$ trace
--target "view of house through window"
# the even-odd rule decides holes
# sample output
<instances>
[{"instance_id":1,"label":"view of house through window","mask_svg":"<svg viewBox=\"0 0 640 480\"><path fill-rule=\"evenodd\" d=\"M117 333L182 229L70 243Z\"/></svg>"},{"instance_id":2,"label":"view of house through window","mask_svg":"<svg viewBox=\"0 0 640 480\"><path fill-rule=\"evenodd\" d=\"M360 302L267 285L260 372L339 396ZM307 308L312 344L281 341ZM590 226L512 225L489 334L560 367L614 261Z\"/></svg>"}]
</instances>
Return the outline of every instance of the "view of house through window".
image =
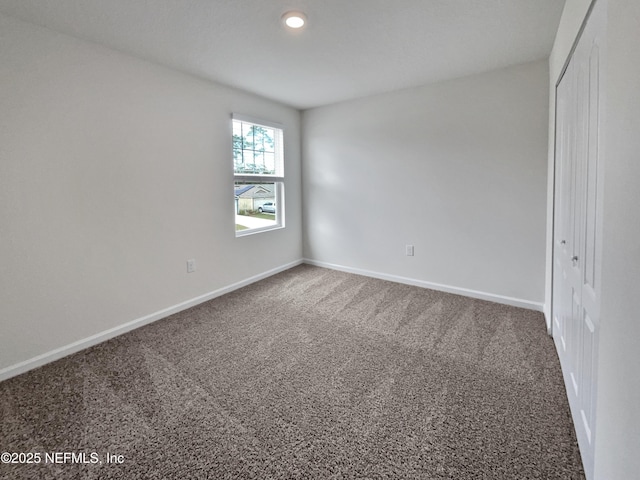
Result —
<instances>
[{"instance_id":1,"label":"view of house through window","mask_svg":"<svg viewBox=\"0 0 640 480\"><path fill-rule=\"evenodd\" d=\"M279 127L247 120L234 115L233 122L234 198L236 236L284 227L284 182L283 159L283 130Z\"/></svg>"}]
</instances>

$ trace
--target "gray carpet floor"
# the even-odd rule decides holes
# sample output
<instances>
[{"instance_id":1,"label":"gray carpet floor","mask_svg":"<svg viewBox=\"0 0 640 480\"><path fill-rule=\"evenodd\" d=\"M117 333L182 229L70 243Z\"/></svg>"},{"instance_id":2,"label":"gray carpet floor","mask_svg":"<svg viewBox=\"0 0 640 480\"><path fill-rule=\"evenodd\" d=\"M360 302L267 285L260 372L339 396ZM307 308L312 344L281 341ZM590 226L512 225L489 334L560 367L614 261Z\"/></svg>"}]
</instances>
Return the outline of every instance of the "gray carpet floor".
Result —
<instances>
[{"instance_id":1,"label":"gray carpet floor","mask_svg":"<svg viewBox=\"0 0 640 480\"><path fill-rule=\"evenodd\" d=\"M578 479L584 478L558 359L540 313L355 275L302 265L17 377L0 383L1 451L42 453L40 464L0 464L0 478L7 479ZM87 463L59 462L63 457L45 458L51 452L85 453ZM106 453L121 455L122 463L106 463Z\"/></svg>"}]
</instances>

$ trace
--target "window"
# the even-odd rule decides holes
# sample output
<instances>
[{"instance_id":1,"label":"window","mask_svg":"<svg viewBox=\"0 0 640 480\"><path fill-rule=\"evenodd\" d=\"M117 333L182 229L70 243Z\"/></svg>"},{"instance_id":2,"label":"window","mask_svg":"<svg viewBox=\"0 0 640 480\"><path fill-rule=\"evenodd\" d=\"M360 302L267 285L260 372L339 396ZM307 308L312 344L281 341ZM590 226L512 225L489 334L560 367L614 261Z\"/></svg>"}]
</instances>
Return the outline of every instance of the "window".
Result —
<instances>
[{"instance_id":1,"label":"window","mask_svg":"<svg viewBox=\"0 0 640 480\"><path fill-rule=\"evenodd\" d=\"M281 127L275 124L254 121L247 118L234 115L232 120L233 136L234 184L234 199L236 236L240 236L284 227L284 176L283 131Z\"/></svg>"}]
</instances>

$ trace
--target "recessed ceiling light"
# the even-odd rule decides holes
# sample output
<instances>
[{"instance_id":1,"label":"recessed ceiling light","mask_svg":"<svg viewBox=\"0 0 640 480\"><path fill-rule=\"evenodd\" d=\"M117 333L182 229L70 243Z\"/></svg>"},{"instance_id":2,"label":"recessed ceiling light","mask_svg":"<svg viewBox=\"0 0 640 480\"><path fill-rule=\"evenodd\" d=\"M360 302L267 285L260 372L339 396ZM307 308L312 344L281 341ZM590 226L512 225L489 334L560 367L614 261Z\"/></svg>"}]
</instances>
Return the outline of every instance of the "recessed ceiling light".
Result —
<instances>
[{"instance_id":1,"label":"recessed ceiling light","mask_svg":"<svg viewBox=\"0 0 640 480\"><path fill-rule=\"evenodd\" d=\"M288 27L294 29L300 29L305 25L306 21L306 15L300 12L295 12L293 11L285 13L282 17L284 24Z\"/></svg>"}]
</instances>

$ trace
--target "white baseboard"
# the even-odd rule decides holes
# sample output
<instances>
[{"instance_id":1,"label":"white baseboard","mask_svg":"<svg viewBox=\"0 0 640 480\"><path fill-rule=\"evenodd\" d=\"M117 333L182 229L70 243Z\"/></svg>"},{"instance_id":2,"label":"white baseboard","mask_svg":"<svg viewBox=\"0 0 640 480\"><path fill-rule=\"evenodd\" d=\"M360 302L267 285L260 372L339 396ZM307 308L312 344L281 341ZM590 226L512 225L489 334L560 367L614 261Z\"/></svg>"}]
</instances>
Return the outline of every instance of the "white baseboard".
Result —
<instances>
[{"instance_id":1,"label":"white baseboard","mask_svg":"<svg viewBox=\"0 0 640 480\"><path fill-rule=\"evenodd\" d=\"M304 263L308 264L356 274L425 288L493 302L543 312L544 305L541 303L505 296L441 284L399 276L339 265L305 258Z\"/></svg>"},{"instance_id":2,"label":"white baseboard","mask_svg":"<svg viewBox=\"0 0 640 480\"><path fill-rule=\"evenodd\" d=\"M248 285L294 267L303 263L302 259L283 265L222 288L213 291L188 300L126 323L91 336L10 366L0 369L0 382L39 367L105 341L140 327L169 316Z\"/></svg>"}]
</instances>

